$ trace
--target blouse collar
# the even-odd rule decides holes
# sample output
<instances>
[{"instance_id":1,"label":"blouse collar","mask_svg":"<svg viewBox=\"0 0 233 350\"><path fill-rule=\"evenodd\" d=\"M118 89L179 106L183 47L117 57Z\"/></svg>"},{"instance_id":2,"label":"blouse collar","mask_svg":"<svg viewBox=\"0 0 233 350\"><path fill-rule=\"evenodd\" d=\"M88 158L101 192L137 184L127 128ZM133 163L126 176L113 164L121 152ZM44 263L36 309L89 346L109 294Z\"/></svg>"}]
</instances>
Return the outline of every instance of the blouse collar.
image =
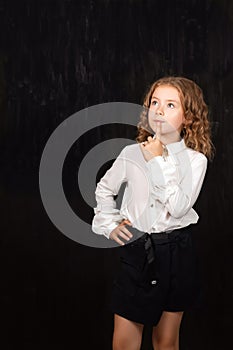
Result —
<instances>
[{"instance_id":1,"label":"blouse collar","mask_svg":"<svg viewBox=\"0 0 233 350\"><path fill-rule=\"evenodd\" d=\"M187 148L187 147L183 138L180 141L171 143L166 145L166 146L168 150L169 151L174 154L174 153L178 153L186 148Z\"/></svg>"}]
</instances>

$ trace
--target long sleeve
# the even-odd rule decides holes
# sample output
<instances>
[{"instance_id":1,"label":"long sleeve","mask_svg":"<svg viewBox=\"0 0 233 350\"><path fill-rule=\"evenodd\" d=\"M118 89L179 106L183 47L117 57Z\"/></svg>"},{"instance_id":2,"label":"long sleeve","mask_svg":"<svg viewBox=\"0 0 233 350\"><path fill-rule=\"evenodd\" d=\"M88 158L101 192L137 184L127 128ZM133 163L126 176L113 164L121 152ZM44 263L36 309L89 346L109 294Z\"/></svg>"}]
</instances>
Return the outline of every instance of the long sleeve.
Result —
<instances>
[{"instance_id":1,"label":"long sleeve","mask_svg":"<svg viewBox=\"0 0 233 350\"><path fill-rule=\"evenodd\" d=\"M152 187L152 194L153 198L160 201L167 209L171 216L175 218L180 218L186 214L192 207L196 201L200 192L204 179L207 167L207 157L200 153L196 155L189 164L182 164L182 162L178 162L177 164L166 161L160 156L155 157L147 162L147 167ZM181 176L182 171L181 167L183 167L183 175Z\"/></svg>"},{"instance_id":2,"label":"long sleeve","mask_svg":"<svg viewBox=\"0 0 233 350\"><path fill-rule=\"evenodd\" d=\"M120 214L120 210L116 209L116 202L113 197L118 194L120 188L122 183L126 181L126 167L125 152L126 146L121 152L114 162L109 170L105 174L101 179L97 185L96 189L95 194L97 205L94 209L95 214L92 221L92 228L93 232L106 236L109 240L109 236L113 229L121 222L123 218Z\"/></svg>"}]
</instances>

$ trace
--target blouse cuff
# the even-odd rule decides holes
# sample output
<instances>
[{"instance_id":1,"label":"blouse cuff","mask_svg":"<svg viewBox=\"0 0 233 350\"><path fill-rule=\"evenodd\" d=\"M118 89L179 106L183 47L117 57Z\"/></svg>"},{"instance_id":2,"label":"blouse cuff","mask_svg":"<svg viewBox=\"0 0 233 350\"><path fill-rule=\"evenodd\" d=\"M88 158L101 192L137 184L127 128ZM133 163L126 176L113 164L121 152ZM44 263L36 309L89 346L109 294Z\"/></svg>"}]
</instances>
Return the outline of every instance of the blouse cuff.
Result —
<instances>
[{"instance_id":1,"label":"blouse cuff","mask_svg":"<svg viewBox=\"0 0 233 350\"><path fill-rule=\"evenodd\" d=\"M97 234L103 235L109 239L110 234L112 231L114 229L122 222L123 218L118 209L116 209L102 205L99 204L98 206L94 208L94 211L95 215L92 224L92 230ZM101 205L101 209L100 211L100 207Z\"/></svg>"}]
</instances>

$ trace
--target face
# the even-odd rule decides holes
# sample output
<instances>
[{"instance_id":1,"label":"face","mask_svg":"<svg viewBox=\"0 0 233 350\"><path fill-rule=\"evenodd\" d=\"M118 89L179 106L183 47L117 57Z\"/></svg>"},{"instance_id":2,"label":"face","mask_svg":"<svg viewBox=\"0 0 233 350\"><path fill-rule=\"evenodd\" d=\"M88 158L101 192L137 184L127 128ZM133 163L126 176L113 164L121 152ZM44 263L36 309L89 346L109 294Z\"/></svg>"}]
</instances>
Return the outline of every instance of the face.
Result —
<instances>
[{"instance_id":1,"label":"face","mask_svg":"<svg viewBox=\"0 0 233 350\"><path fill-rule=\"evenodd\" d=\"M159 122L161 123L161 135L165 136L171 134L177 133L179 136L182 129L182 125L184 121L184 114L179 95L178 90L174 87L166 85L158 86L154 91L151 99L151 103L149 109L149 124L152 129L155 133Z\"/></svg>"}]
</instances>

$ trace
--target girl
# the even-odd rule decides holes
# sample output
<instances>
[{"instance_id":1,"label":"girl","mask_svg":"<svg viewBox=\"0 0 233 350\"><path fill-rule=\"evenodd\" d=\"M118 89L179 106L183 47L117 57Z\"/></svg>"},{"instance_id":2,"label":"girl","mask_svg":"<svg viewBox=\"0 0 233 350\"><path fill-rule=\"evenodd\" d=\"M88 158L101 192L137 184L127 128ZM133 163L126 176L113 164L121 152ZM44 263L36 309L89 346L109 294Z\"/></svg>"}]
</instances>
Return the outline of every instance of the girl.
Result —
<instances>
[{"instance_id":1,"label":"girl","mask_svg":"<svg viewBox=\"0 0 233 350\"><path fill-rule=\"evenodd\" d=\"M153 325L152 340L153 346L155 350L172 349L179 350L179 330L184 311L201 305L203 298L197 255L192 240L192 224L196 224L199 217L193 207L201 190L207 167L207 159L212 160L214 152L208 118L208 109L203 97L202 91L196 83L184 77L164 77L153 83L146 94L143 103L145 110L141 115L138 127L137 143L124 148L111 167L97 184L96 193L97 206L94 210L95 214L92 224L92 230L98 234L102 234L118 243L120 255L120 268L114 281L110 306L114 316L113 350L139 350L141 345L143 325ZM120 210L116 209L114 198L123 182L127 183ZM126 244L130 239L135 241Z\"/></svg>"}]
</instances>

